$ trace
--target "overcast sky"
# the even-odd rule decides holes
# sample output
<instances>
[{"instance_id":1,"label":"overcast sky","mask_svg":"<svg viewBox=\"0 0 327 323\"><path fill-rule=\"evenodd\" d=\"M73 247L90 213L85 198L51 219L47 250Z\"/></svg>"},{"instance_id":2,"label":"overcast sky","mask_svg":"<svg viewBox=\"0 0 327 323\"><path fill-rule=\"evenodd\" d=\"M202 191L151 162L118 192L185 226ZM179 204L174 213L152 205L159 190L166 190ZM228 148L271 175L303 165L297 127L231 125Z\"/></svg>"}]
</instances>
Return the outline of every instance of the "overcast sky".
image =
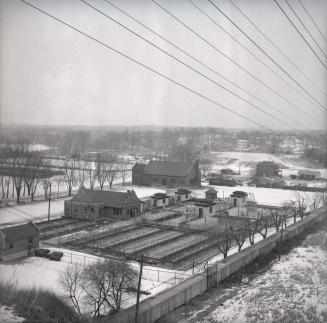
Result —
<instances>
[{"instance_id":1,"label":"overcast sky","mask_svg":"<svg viewBox=\"0 0 327 323\"><path fill-rule=\"evenodd\" d=\"M180 126L259 127L178 86L97 43L17 0L0 0L0 123L70 125L135 125L150 124ZM227 35L187 0L155 0L255 77L250 76L171 17L150 0L138 1L111 0L116 5L214 70L270 105L268 106L252 97L166 43L118 11L103 0L87 0L91 4L202 73L256 105L261 109L283 121L279 122L234 96L137 37L79 0L51 1L26 0L34 5L161 73L208 98L266 127L276 129L303 128L311 129L326 128L326 112L262 53L207 0L192 0L213 19L235 37L248 49L284 79L278 77ZM320 34L301 6L299 0L288 0L322 49L323 53L312 40L283 0L278 1L320 57L320 62L272 0L232 0L287 56L307 77L303 75L288 61L226 0L212 0L319 102L327 109L327 100L323 92L327 92L327 72L323 65L327 65L327 42ZM327 0L301 0L327 39ZM264 82L272 91L258 82L255 78ZM278 96L274 91L283 96L288 102Z\"/></svg>"}]
</instances>

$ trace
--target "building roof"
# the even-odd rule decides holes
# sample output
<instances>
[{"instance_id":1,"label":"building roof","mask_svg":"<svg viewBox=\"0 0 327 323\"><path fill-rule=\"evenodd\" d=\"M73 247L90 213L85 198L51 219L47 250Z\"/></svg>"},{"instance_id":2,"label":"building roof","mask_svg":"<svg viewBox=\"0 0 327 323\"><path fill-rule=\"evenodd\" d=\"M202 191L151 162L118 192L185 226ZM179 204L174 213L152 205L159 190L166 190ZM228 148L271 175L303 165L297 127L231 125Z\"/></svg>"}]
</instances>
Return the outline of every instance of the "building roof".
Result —
<instances>
[{"instance_id":1,"label":"building roof","mask_svg":"<svg viewBox=\"0 0 327 323\"><path fill-rule=\"evenodd\" d=\"M156 200L169 198L169 196L165 193L164 193L158 192L160 193L156 193L150 197L153 199L157 199Z\"/></svg>"},{"instance_id":2,"label":"building roof","mask_svg":"<svg viewBox=\"0 0 327 323\"><path fill-rule=\"evenodd\" d=\"M321 175L320 171L317 171L305 169L302 169L298 171L298 174L301 175L319 175L317 176Z\"/></svg>"},{"instance_id":3,"label":"building roof","mask_svg":"<svg viewBox=\"0 0 327 323\"><path fill-rule=\"evenodd\" d=\"M39 234L39 230L32 222L28 222L28 223L20 225L10 226L11 227L0 228L0 231L6 236L6 240L18 240L23 238L32 237Z\"/></svg>"},{"instance_id":4,"label":"building roof","mask_svg":"<svg viewBox=\"0 0 327 323\"><path fill-rule=\"evenodd\" d=\"M213 189L215 188L211 188L206 191L205 190L206 195L208 193L217 193L217 190Z\"/></svg>"},{"instance_id":5,"label":"building roof","mask_svg":"<svg viewBox=\"0 0 327 323\"><path fill-rule=\"evenodd\" d=\"M138 171L143 171L147 165L147 164L136 163L133 167L133 170Z\"/></svg>"},{"instance_id":6,"label":"building roof","mask_svg":"<svg viewBox=\"0 0 327 323\"><path fill-rule=\"evenodd\" d=\"M177 194L188 194L193 192L191 191L186 188L180 188L174 193Z\"/></svg>"},{"instance_id":7,"label":"building roof","mask_svg":"<svg viewBox=\"0 0 327 323\"><path fill-rule=\"evenodd\" d=\"M249 194L243 191L235 191L229 196L234 197L243 197L248 195Z\"/></svg>"},{"instance_id":8,"label":"building roof","mask_svg":"<svg viewBox=\"0 0 327 323\"><path fill-rule=\"evenodd\" d=\"M201 199L197 198L199 199L194 199L194 202L196 206L207 207L214 206L215 204L216 203L211 200L205 199Z\"/></svg>"},{"instance_id":9,"label":"building roof","mask_svg":"<svg viewBox=\"0 0 327 323\"><path fill-rule=\"evenodd\" d=\"M170 161L150 161L149 163L144 170L144 174L151 175L172 176L185 176L189 173L195 162L193 161L188 162Z\"/></svg>"},{"instance_id":10,"label":"building roof","mask_svg":"<svg viewBox=\"0 0 327 323\"><path fill-rule=\"evenodd\" d=\"M140 202L137 196L133 190L125 192L109 191L104 191L88 189L82 188L78 192L72 199L73 202L89 203L104 204L109 207L114 207L121 208L125 202L131 200L135 200L136 202Z\"/></svg>"}]
</instances>

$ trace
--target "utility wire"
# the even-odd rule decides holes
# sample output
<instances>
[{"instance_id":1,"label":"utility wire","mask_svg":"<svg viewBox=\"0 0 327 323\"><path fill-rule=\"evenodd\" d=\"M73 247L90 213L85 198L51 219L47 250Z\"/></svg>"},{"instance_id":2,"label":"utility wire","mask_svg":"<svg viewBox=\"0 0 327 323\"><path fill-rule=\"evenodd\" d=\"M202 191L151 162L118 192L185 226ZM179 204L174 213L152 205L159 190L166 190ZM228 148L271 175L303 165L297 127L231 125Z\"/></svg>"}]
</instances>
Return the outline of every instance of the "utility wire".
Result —
<instances>
[{"instance_id":1,"label":"utility wire","mask_svg":"<svg viewBox=\"0 0 327 323\"><path fill-rule=\"evenodd\" d=\"M309 17L312 22L315 26L322 37L327 43L327 39L326 37L322 32L318 25L317 24L314 20L310 13L306 8L301 0L299 0L300 3L302 7L305 11Z\"/></svg>"},{"instance_id":2,"label":"utility wire","mask_svg":"<svg viewBox=\"0 0 327 323\"><path fill-rule=\"evenodd\" d=\"M196 58L169 40L158 33L141 22L120 8L118 6L107 0L105 0L106 2L117 10L125 15L140 25L147 30L151 32L158 37L163 40L167 43L180 51L187 56L206 68L223 79L249 95L272 109L278 113L298 124L301 126L310 130L309 128L295 119L289 116L273 106L254 95L245 89L241 87L229 79L212 68L206 64Z\"/></svg>"},{"instance_id":3,"label":"utility wire","mask_svg":"<svg viewBox=\"0 0 327 323\"><path fill-rule=\"evenodd\" d=\"M198 33L170 12L170 11L154 0L151 1L154 3L160 8L177 21L187 29L197 36L198 37L204 42L230 61L236 66L240 68L243 71L272 92L279 97L292 106L297 110L316 122L320 122L315 119L309 114L305 111L301 109L296 105L280 94L270 86L266 84L253 74L249 71L243 67L227 55L225 54L216 47L205 38Z\"/></svg>"},{"instance_id":4,"label":"utility wire","mask_svg":"<svg viewBox=\"0 0 327 323\"><path fill-rule=\"evenodd\" d=\"M190 69L199 75L233 95L242 100L256 109L260 111L271 118L292 129L297 131L297 129L291 126L287 123L271 114L267 112L263 109L247 100L242 97L234 92L228 89L222 85L211 78L207 76L198 70L189 65L168 52L142 36L124 25L112 17L108 15L99 9L90 4L84 0L79 0L107 18L120 26L131 33L162 52L179 63Z\"/></svg>"},{"instance_id":5,"label":"utility wire","mask_svg":"<svg viewBox=\"0 0 327 323\"><path fill-rule=\"evenodd\" d=\"M325 96L327 96L327 94L318 87L319 86L305 74L285 53L267 36L240 8L235 4L233 0L229 0L229 1L235 9L239 11L242 16L263 36L286 60L302 75L318 90Z\"/></svg>"},{"instance_id":6,"label":"utility wire","mask_svg":"<svg viewBox=\"0 0 327 323\"><path fill-rule=\"evenodd\" d=\"M307 32L312 40L320 50L324 57L327 59L327 57L323 50L315 39L312 35L311 33L305 25L299 16L296 12L295 10L290 4L288 0L285 0L288 6L300 22L303 27Z\"/></svg>"},{"instance_id":7,"label":"utility wire","mask_svg":"<svg viewBox=\"0 0 327 323\"><path fill-rule=\"evenodd\" d=\"M227 19L251 42L265 55L285 74L294 82L312 99L324 110L327 112L327 110L311 93L306 90L304 86L303 86L291 75L270 55L250 37L230 18L211 0L207 0Z\"/></svg>"},{"instance_id":8,"label":"utility wire","mask_svg":"<svg viewBox=\"0 0 327 323\"><path fill-rule=\"evenodd\" d=\"M234 40L237 43L247 52L252 56L255 58L269 70L288 85L289 86L300 95L303 96L303 93L296 88L292 85L284 78L280 75L272 68L257 56L244 45L235 37L230 33L211 17L202 9L191 0L186 0L189 2L198 10L212 22L221 30ZM311 100L305 96L304 97L312 104Z\"/></svg>"},{"instance_id":9,"label":"utility wire","mask_svg":"<svg viewBox=\"0 0 327 323\"><path fill-rule=\"evenodd\" d=\"M278 0L274 0L274 1L279 8L283 13L287 19L291 24L300 36L311 50L316 57L320 62L322 65L326 70L327 72L327 67L316 52L315 51L306 39L301 32L296 26L290 18L285 11L280 5L277 1Z\"/></svg>"},{"instance_id":10,"label":"utility wire","mask_svg":"<svg viewBox=\"0 0 327 323\"><path fill-rule=\"evenodd\" d=\"M99 44L131 61L144 68L180 87L188 91L221 108L238 116L239 117L267 130L275 131L272 129L267 127L262 124L251 119L229 108L206 96L195 90L194 90L162 73L150 67L135 59L107 44L88 34L77 28L62 20L47 12L32 4L25 0L19 0L22 2L27 5L28 5L43 14L53 19L71 29L77 32L87 38Z\"/></svg>"}]
</instances>

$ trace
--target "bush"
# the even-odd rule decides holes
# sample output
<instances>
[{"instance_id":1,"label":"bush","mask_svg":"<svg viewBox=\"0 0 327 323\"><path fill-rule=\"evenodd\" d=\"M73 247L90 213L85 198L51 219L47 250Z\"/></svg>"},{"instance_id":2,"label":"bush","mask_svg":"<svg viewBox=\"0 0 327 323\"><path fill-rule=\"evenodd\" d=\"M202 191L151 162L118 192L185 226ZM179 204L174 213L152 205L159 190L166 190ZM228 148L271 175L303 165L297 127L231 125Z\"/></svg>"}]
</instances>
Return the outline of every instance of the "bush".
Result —
<instances>
[{"instance_id":1,"label":"bush","mask_svg":"<svg viewBox=\"0 0 327 323\"><path fill-rule=\"evenodd\" d=\"M27 320L24 322L47 323L68 323L73 322L75 323L88 322L79 318L71 307L69 306L55 294L53 292L38 288L33 288L29 289L25 288L17 288L14 283L0 283L0 303L10 306L14 306L17 314Z\"/></svg>"}]
</instances>

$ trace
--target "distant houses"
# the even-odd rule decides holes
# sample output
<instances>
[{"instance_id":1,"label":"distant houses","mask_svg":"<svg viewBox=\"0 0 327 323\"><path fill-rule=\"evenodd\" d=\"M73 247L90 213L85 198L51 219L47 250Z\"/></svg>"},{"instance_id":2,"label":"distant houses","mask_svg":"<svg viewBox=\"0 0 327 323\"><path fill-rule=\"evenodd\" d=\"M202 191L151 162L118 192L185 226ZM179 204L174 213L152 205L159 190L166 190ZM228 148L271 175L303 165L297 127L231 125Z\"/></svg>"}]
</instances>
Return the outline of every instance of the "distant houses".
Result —
<instances>
[{"instance_id":1,"label":"distant houses","mask_svg":"<svg viewBox=\"0 0 327 323\"><path fill-rule=\"evenodd\" d=\"M33 255L35 249L39 247L39 230L31 221L25 224L6 227L0 227L0 261L7 261L26 256Z\"/></svg>"},{"instance_id":2,"label":"distant houses","mask_svg":"<svg viewBox=\"0 0 327 323\"><path fill-rule=\"evenodd\" d=\"M71 200L65 201L65 208L64 210L65 216L84 219L102 219L107 218L126 219L140 215L141 209L141 201L133 190L128 190L127 192L105 191L86 189L82 188L78 192Z\"/></svg>"},{"instance_id":3,"label":"distant houses","mask_svg":"<svg viewBox=\"0 0 327 323\"><path fill-rule=\"evenodd\" d=\"M132 181L133 185L137 185L152 186L161 185L173 187L183 186L184 187L201 187L201 175L198 161L187 162L171 161L151 161L147 164L135 164L132 170Z\"/></svg>"},{"instance_id":4,"label":"distant houses","mask_svg":"<svg viewBox=\"0 0 327 323\"><path fill-rule=\"evenodd\" d=\"M298 175L299 179L308 180L312 180L319 179L321 178L321 174L320 171L309 170L305 169L302 169L298 171Z\"/></svg>"}]
</instances>

